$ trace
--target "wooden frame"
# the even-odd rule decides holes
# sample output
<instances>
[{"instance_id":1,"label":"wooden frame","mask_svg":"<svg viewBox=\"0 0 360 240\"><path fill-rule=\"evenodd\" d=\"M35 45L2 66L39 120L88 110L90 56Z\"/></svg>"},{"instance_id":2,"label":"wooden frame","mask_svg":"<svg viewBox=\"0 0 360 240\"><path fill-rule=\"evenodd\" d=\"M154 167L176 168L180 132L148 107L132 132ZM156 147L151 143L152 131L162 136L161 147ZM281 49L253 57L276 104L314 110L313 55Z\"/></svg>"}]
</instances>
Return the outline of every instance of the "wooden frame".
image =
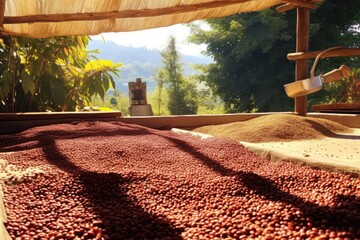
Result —
<instances>
[{"instance_id":1,"label":"wooden frame","mask_svg":"<svg viewBox=\"0 0 360 240\"><path fill-rule=\"evenodd\" d=\"M299 7L305 7L311 9L315 9L317 7L317 3L323 2L325 0L312 0L307 3L307 5L303 5L298 3L295 1L285 1L283 2L288 2L284 4L277 7L276 10L279 13L285 12Z\"/></svg>"},{"instance_id":2,"label":"wooden frame","mask_svg":"<svg viewBox=\"0 0 360 240\"><path fill-rule=\"evenodd\" d=\"M298 5L296 5L292 3L287 3L282 5L281 5L276 8L276 11L279 13L285 12L302 6ZM315 9L317 7L316 3L309 2L307 6L306 7L311 9Z\"/></svg>"},{"instance_id":3,"label":"wooden frame","mask_svg":"<svg viewBox=\"0 0 360 240\"><path fill-rule=\"evenodd\" d=\"M183 13L190 12L231 5L246 2L249 0L221 0L214 2L208 2L196 4L186 5L181 5L172 7L157 9L126 10L126 11L99 12L89 13L79 13L57 14L51 14L20 16L4 16L4 23L7 24L36 23L34 22L57 22L80 21L89 21L120 18L130 18L149 17ZM288 4L291 4L291 6L298 7L315 8L316 4L312 2L309 2L301 0L284 0L282 1Z\"/></svg>"},{"instance_id":4,"label":"wooden frame","mask_svg":"<svg viewBox=\"0 0 360 240\"><path fill-rule=\"evenodd\" d=\"M343 49L338 49L327 52L323 54L320 58L337 57L343 57L356 56L360 56L360 49L358 48L345 48ZM289 53L286 57L290 60L298 60L315 58L323 51L313 51L311 52L303 52Z\"/></svg>"}]
</instances>

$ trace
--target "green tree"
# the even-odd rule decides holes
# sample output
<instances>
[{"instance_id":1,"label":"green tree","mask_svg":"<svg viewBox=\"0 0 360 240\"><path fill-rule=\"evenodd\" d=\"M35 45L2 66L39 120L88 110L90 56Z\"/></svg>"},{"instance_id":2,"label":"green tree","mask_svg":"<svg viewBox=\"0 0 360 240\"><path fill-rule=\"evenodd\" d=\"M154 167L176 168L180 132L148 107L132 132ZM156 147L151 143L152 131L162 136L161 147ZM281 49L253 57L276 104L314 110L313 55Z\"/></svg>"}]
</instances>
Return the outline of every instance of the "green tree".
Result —
<instances>
[{"instance_id":1,"label":"green tree","mask_svg":"<svg viewBox=\"0 0 360 240\"><path fill-rule=\"evenodd\" d=\"M164 87L161 92L161 99L159 99L159 86L157 86L152 93L149 94L148 98L148 102L152 107L153 105L153 110L155 115L170 115L170 112L168 108L168 104L169 98L168 93ZM157 104L161 103L160 104L160 105Z\"/></svg>"},{"instance_id":2,"label":"green tree","mask_svg":"<svg viewBox=\"0 0 360 240\"><path fill-rule=\"evenodd\" d=\"M73 110L78 106L82 107L83 103L87 102L90 96L96 94L103 96L103 92L109 88L111 83L114 87L114 82L108 72L116 73L119 65L101 61L90 61L88 53L86 49L89 39L87 36L69 37L61 37L42 39L34 39L21 37L3 36L0 42L0 55L1 59L0 76L0 111L5 112L43 111L48 110L54 111Z\"/></svg>"},{"instance_id":3,"label":"green tree","mask_svg":"<svg viewBox=\"0 0 360 240\"><path fill-rule=\"evenodd\" d=\"M196 114L197 110L197 99L196 88L193 84L188 82L183 75L182 72L180 56L176 48L176 41L172 35L166 48L162 52L161 50L162 61L164 64L163 71L159 70L157 78L164 78L168 85L168 89L167 89L169 97L168 107L171 114L175 115L188 114ZM161 72L162 76L158 76Z\"/></svg>"},{"instance_id":4,"label":"green tree","mask_svg":"<svg viewBox=\"0 0 360 240\"><path fill-rule=\"evenodd\" d=\"M157 83L156 94L156 103L158 115L162 115L161 111L162 107L163 98L163 89L165 80L165 76L166 74L164 70L165 69L157 69L155 72L155 80Z\"/></svg>"},{"instance_id":5,"label":"green tree","mask_svg":"<svg viewBox=\"0 0 360 240\"><path fill-rule=\"evenodd\" d=\"M211 30L202 30L198 25L192 25L192 35L189 40L198 44L207 44L206 53L214 59L214 64L210 64L206 70L206 81L208 85L225 103L225 108L229 112L274 111L287 111L293 109L293 100L286 96L283 85L294 81L294 63L286 59L287 54L295 51L296 11L289 11L279 15L273 8L259 12L243 13L223 18L206 20ZM360 9L338 7L334 1L327 1L317 9L312 11L310 33L310 50L318 50L337 45L360 46L360 33L354 29L360 20ZM317 73L328 71L339 67L340 61L353 67L359 59L351 58L344 59L334 58L321 61L317 69ZM315 97L310 95L310 100Z\"/></svg>"},{"instance_id":6,"label":"green tree","mask_svg":"<svg viewBox=\"0 0 360 240\"><path fill-rule=\"evenodd\" d=\"M207 65L203 64L197 64L192 67L200 73L196 74L189 77L192 81L193 82L197 83L198 106L198 109L197 114L221 114L225 113L224 104L219 97L220 96L215 95L211 89L206 85L206 80L207 76L206 73Z\"/></svg>"}]
</instances>

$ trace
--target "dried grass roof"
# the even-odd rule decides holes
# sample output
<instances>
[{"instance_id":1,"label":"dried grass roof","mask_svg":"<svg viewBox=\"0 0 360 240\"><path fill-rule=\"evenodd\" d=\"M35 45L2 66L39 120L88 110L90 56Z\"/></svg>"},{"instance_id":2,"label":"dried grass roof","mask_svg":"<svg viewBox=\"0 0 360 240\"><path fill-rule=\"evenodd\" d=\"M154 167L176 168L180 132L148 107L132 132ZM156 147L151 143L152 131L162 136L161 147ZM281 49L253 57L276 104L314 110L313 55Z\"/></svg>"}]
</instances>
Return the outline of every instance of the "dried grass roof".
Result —
<instances>
[{"instance_id":1,"label":"dried grass roof","mask_svg":"<svg viewBox=\"0 0 360 240\"><path fill-rule=\"evenodd\" d=\"M105 32L109 32L132 31L167 26L179 23L187 23L199 19L221 17L230 15L241 12L258 11L277 5L286 4L291 7L304 6L312 9L318 0L205 0L0 0L0 25L3 24L3 34L18 35L39 38L58 36L81 35L93 35Z\"/></svg>"}]
</instances>

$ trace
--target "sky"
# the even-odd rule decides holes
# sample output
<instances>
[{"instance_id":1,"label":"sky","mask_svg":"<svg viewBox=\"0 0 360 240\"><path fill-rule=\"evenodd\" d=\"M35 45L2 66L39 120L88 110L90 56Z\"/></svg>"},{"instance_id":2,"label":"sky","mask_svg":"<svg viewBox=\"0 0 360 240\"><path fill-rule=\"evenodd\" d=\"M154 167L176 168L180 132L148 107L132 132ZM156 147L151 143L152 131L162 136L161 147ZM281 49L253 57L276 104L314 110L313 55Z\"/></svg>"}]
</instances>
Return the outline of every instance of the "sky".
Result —
<instances>
[{"instance_id":1,"label":"sky","mask_svg":"<svg viewBox=\"0 0 360 240\"><path fill-rule=\"evenodd\" d=\"M176 40L176 45L179 51L180 52L185 55L202 56L201 51L204 51L206 49L206 45L197 45L187 42L187 38L190 33L190 28L185 26L184 24L178 24L172 26L139 31L129 32L108 33L104 33L100 35L91 36L92 39L97 40L102 40L103 38L107 41L112 41L121 46L144 47L150 49L156 49L161 51L165 48L168 42L170 35L175 36ZM201 27L206 28L206 24L201 23ZM197 23L200 23L198 20Z\"/></svg>"}]
</instances>

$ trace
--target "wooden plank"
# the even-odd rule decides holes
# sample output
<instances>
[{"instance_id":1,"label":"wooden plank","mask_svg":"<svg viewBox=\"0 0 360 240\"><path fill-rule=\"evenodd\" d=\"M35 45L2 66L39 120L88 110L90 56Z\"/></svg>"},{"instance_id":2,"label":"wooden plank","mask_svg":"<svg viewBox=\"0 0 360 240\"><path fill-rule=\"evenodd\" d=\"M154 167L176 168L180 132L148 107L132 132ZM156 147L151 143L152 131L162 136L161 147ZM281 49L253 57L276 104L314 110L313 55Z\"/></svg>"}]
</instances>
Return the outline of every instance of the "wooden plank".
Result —
<instances>
[{"instance_id":1,"label":"wooden plank","mask_svg":"<svg viewBox=\"0 0 360 240\"><path fill-rule=\"evenodd\" d=\"M97 111L89 112L83 111L85 112L38 112L16 113L0 113L0 121L3 120L10 120L14 121L21 120L40 120L61 119L74 119L97 118L117 118L122 116L121 112L117 111L105 112Z\"/></svg>"},{"instance_id":2,"label":"wooden plank","mask_svg":"<svg viewBox=\"0 0 360 240\"><path fill-rule=\"evenodd\" d=\"M297 18L296 41L296 52L305 52L308 50L309 40L310 11L306 8L297 8ZM295 81L302 80L308 78L308 62L307 58L302 60L296 60L295 67ZM307 112L307 99L306 94L305 96L295 97L295 113L301 116L305 116Z\"/></svg>"},{"instance_id":3,"label":"wooden plank","mask_svg":"<svg viewBox=\"0 0 360 240\"><path fill-rule=\"evenodd\" d=\"M344 49L338 49L327 52L323 54L320 58L337 57L343 57L356 56L360 56L360 49L358 48L346 48ZM303 52L289 53L286 57L290 60L297 60L306 59L317 58L315 57L323 51L312 51L310 52Z\"/></svg>"},{"instance_id":4,"label":"wooden plank","mask_svg":"<svg viewBox=\"0 0 360 240\"><path fill-rule=\"evenodd\" d=\"M247 2L249 0L219 0L219 1L199 3L198 4L180 5L172 7L163 8L159 9L151 9L129 10L119 11L105 12L83 13L52 14L31 15L23 16L4 16L4 22L6 24L33 23L38 22L57 22L80 21L99 20L121 18L134 18L149 17L182 13L191 12L208 9L220 7L230 6L235 4Z\"/></svg>"},{"instance_id":5,"label":"wooden plank","mask_svg":"<svg viewBox=\"0 0 360 240\"><path fill-rule=\"evenodd\" d=\"M311 112L313 113L308 113L307 116L330 120L331 121L337 122L345 126L352 128L360 128L360 114L344 113L327 113Z\"/></svg>"},{"instance_id":6,"label":"wooden plank","mask_svg":"<svg viewBox=\"0 0 360 240\"><path fill-rule=\"evenodd\" d=\"M201 115L190 115L156 116L149 116L106 118L96 118L91 115L81 118L47 118L45 112L43 117L35 118L30 121L23 118L3 120L0 117L0 134L9 134L19 132L34 127L52 124L69 123L75 121L113 121L131 124L135 124L157 129L184 128L192 128L207 125L212 125L223 124L232 122L249 120L254 118L271 114L292 114L289 112L268 112L264 113L249 113L227 114Z\"/></svg>"},{"instance_id":7,"label":"wooden plank","mask_svg":"<svg viewBox=\"0 0 360 240\"><path fill-rule=\"evenodd\" d=\"M324 104L314 105L312 106L312 110L322 112L343 112L356 113L360 113L360 103L336 103L332 104Z\"/></svg>"}]
</instances>

